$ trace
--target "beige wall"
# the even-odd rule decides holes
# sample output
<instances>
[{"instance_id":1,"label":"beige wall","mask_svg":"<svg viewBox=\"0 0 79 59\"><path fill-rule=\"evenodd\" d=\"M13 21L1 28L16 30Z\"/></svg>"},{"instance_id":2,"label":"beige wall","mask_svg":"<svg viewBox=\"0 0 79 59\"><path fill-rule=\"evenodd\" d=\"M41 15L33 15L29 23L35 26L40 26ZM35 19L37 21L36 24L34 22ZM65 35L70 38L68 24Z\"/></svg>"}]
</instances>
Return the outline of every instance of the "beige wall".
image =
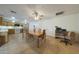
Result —
<instances>
[{"instance_id":1,"label":"beige wall","mask_svg":"<svg viewBox=\"0 0 79 59\"><path fill-rule=\"evenodd\" d=\"M49 19L44 20L36 21L30 23L30 27L29 27L31 31L33 29L33 25L36 25L36 29L37 28L47 29L46 30L47 35L55 36L55 26L57 26L67 29L69 31L73 31L77 33L79 33L79 14L74 14L70 15L64 16L59 16Z\"/></svg>"}]
</instances>

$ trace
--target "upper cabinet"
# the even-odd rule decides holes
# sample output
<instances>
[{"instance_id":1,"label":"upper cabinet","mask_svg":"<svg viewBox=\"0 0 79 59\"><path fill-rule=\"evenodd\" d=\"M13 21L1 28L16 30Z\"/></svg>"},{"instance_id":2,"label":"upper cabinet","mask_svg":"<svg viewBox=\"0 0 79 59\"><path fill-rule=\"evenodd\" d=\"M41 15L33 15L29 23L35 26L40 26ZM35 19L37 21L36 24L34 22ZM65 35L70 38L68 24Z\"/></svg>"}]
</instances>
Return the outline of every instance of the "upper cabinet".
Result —
<instances>
[{"instance_id":1,"label":"upper cabinet","mask_svg":"<svg viewBox=\"0 0 79 59\"><path fill-rule=\"evenodd\" d=\"M5 21L3 21L2 24L3 26L7 26L7 22Z\"/></svg>"},{"instance_id":2,"label":"upper cabinet","mask_svg":"<svg viewBox=\"0 0 79 59\"><path fill-rule=\"evenodd\" d=\"M7 26L14 26L14 23L12 22L7 22Z\"/></svg>"},{"instance_id":3,"label":"upper cabinet","mask_svg":"<svg viewBox=\"0 0 79 59\"><path fill-rule=\"evenodd\" d=\"M0 26L14 26L14 23L10 21L9 22L5 21L3 21L3 17L1 15L0 17Z\"/></svg>"}]
</instances>

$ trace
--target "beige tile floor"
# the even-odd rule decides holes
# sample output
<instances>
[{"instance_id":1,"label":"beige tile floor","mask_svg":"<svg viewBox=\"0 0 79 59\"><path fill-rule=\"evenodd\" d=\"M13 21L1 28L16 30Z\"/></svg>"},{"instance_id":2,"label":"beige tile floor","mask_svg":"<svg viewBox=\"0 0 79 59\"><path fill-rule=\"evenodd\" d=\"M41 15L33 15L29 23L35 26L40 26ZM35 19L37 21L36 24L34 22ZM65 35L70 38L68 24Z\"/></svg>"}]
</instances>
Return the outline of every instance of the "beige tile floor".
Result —
<instances>
[{"instance_id":1,"label":"beige tile floor","mask_svg":"<svg viewBox=\"0 0 79 59\"><path fill-rule=\"evenodd\" d=\"M79 44L77 43L78 44L75 43L71 45L73 46L69 45L67 47L64 43L60 43L60 39L56 39L50 36L47 36L46 42L41 46L39 47L41 48L36 48L36 46L31 46L33 45L29 43L27 39L23 38L22 39L22 34L16 34L14 35L10 35L9 38L9 42L4 45L0 47L0 54L70 54L75 53L73 54L78 53L79 53Z\"/></svg>"}]
</instances>

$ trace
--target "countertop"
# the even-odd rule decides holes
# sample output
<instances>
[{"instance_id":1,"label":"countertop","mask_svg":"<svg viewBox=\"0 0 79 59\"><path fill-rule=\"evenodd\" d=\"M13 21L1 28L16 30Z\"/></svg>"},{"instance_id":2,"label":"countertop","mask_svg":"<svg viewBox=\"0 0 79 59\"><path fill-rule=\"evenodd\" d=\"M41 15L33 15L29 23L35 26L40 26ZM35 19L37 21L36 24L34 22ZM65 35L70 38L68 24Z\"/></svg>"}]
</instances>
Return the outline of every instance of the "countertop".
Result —
<instances>
[{"instance_id":1,"label":"countertop","mask_svg":"<svg viewBox=\"0 0 79 59\"><path fill-rule=\"evenodd\" d=\"M0 30L0 32L8 32L8 30Z\"/></svg>"}]
</instances>

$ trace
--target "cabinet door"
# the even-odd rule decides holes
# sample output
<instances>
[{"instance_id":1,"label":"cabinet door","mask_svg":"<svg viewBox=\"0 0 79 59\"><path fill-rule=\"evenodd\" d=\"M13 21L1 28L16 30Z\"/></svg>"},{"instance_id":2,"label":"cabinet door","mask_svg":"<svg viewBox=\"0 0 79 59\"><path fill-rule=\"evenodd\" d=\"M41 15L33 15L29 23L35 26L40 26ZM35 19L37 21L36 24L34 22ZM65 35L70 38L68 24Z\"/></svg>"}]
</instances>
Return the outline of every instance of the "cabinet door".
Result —
<instances>
[{"instance_id":1,"label":"cabinet door","mask_svg":"<svg viewBox=\"0 0 79 59\"><path fill-rule=\"evenodd\" d=\"M8 34L15 34L15 29L8 29Z\"/></svg>"},{"instance_id":2,"label":"cabinet door","mask_svg":"<svg viewBox=\"0 0 79 59\"><path fill-rule=\"evenodd\" d=\"M2 25L2 17L0 17L0 25Z\"/></svg>"},{"instance_id":3,"label":"cabinet door","mask_svg":"<svg viewBox=\"0 0 79 59\"><path fill-rule=\"evenodd\" d=\"M7 22L3 21L2 24L3 26L7 26Z\"/></svg>"},{"instance_id":4,"label":"cabinet door","mask_svg":"<svg viewBox=\"0 0 79 59\"><path fill-rule=\"evenodd\" d=\"M0 46L4 45L5 43L5 36L0 36Z\"/></svg>"},{"instance_id":5,"label":"cabinet door","mask_svg":"<svg viewBox=\"0 0 79 59\"><path fill-rule=\"evenodd\" d=\"M9 26L13 26L15 24L11 22L7 22L8 27Z\"/></svg>"}]
</instances>

